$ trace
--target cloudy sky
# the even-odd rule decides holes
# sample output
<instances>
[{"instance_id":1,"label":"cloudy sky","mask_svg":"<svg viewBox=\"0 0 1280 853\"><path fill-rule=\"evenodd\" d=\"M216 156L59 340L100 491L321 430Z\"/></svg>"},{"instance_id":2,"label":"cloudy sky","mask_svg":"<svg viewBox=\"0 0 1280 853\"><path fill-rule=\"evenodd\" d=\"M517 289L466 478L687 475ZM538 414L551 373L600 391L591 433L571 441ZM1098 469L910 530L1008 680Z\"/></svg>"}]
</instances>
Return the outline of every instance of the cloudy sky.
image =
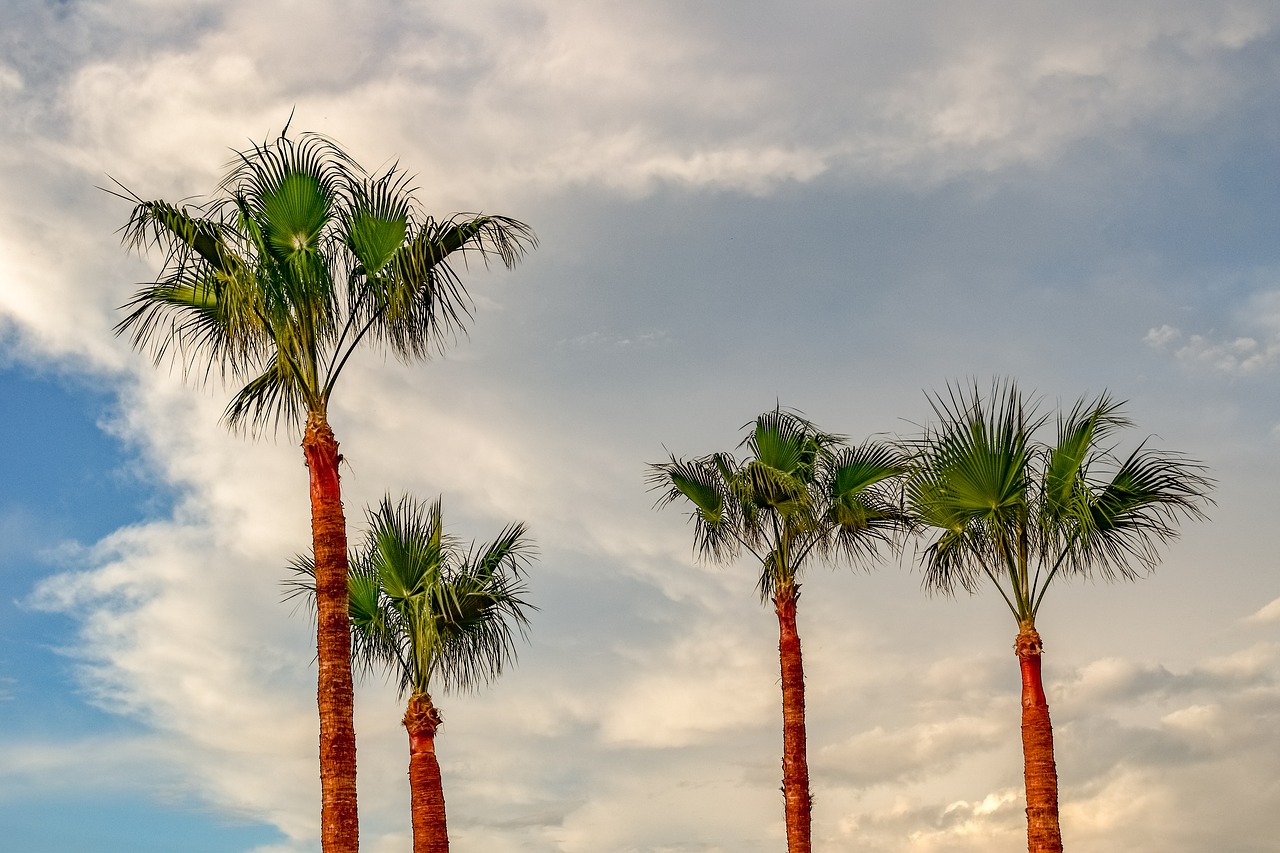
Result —
<instances>
[{"instance_id":1,"label":"cloudy sky","mask_svg":"<svg viewBox=\"0 0 1280 853\"><path fill-rule=\"evenodd\" d=\"M444 358L408 367L370 353L349 368L330 417L347 459L343 482L350 523L384 493L441 494L454 534L484 540L515 518L527 521L541 554L530 581L539 612L517 668L479 694L436 697L446 719L439 741L455 849L496 853L779 850L783 845L776 620L754 595L752 567L696 565L682 514L653 511L643 463L734 447L747 420L780 402L849 437L910 433L930 415L925 393L955 381L1013 375L1051 408L1106 389L1126 401L1140 439L1205 460L1218 482L1210 523L1188 525L1155 574L1135 584L1067 583L1052 591L1040 618L1062 789L1064 838L1074 853L1272 851L1280 828L1280 576L1271 537L1280 470L1280 7L1269 0L1091 2L599 2L480 0L333 2L6 1L0 44L0 625L0 835L27 853L308 853L319 850L313 655L308 617L279 600L285 563L309 544L306 473L294 433L253 443L218 425L228 389L189 386L112 336L120 305L160 261L124 253L117 236L129 206L100 189L114 179L145 197L175 200L212 192L233 150L292 125L333 136L370 169L397 160L414 174L427 210L501 212L532 224L542 243L516 271L468 271L477 319ZM1014 624L997 597L928 599L909 551L868 573L811 568L802 601L817 848L875 853L1013 853L1024 847ZM406 746L395 689L373 678L358 693L362 835L369 853L408 850Z\"/></svg>"}]
</instances>

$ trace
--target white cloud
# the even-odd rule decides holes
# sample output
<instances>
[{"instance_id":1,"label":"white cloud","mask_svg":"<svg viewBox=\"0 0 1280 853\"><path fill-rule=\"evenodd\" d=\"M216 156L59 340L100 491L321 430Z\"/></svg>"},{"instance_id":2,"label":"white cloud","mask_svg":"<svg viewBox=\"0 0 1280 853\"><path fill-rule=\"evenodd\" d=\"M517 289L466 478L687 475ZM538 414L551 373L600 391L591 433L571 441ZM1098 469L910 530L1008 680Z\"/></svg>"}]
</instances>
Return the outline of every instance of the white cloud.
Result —
<instances>
[{"instance_id":1,"label":"white cloud","mask_svg":"<svg viewBox=\"0 0 1280 853\"><path fill-rule=\"evenodd\" d=\"M1200 335L1192 335L1187 345L1178 349L1175 354L1180 361L1210 368L1220 372L1235 375L1249 375L1271 367L1280 357L1280 339L1261 342L1251 337L1239 337L1229 341L1213 341Z\"/></svg>"},{"instance_id":2,"label":"white cloud","mask_svg":"<svg viewBox=\"0 0 1280 853\"><path fill-rule=\"evenodd\" d=\"M739 611L739 621L693 617L696 624L682 631L666 649L649 649L636 656L642 671L618 686L601 712L600 735L606 744L654 748L680 747L707 741L709 736L722 736L736 730L756 728L771 724L780 699L773 695L775 660L770 660L771 643L760 636L759 628L769 629L768 618L746 620Z\"/></svg>"},{"instance_id":3,"label":"white cloud","mask_svg":"<svg viewBox=\"0 0 1280 853\"><path fill-rule=\"evenodd\" d=\"M841 743L828 745L816 751L815 765L824 768L831 779L857 787L894 784L906 781L917 781L927 776L946 773L969 753L989 751L1007 739L1008 729L990 717L957 716L949 719L935 719L900 728L887 729L882 726L860 732Z\"/></svg>"},{"instance_id":4,"label":"white cloud","mask_svg":"<svg viewBox=\"0 0 1280 853\"><path fill-rule=\"evenodd\" d=\"M1144 343L1156 348L1163 348L1179 340L1182 336L1181 330L1166 324L1153 328L1149 329L1144 338Z\"/></svg>"},{"instance_id":5,"label":"white cloud","mask_svg":"<svg viewBox=\"0 0 1280 853\"><path fill-rule=\"evenodd\" d=\"M1233 325L1251 333L1234 336L1197 334L1185 336L1182 330L1166 324L1149 329L1143 342L1156 349L1171 349L1177 360L1185 365L1235 376L1247 376L1269 371L1280 359L1280 291L1266 287L1248 294L1234 312ZM1268 272L1265 277L1268 286L1274 278L1274 273Z\"/></svg>"},{"instance_id":6,"label":"white cloud","mask_svg":"<svg viewBox=\"0 0 1280 853\"><path fill-rule=\"evenodd\" d=\"M20 91L23 87L23 80L20 73L8 65L0 64L0 94L4 94Z\"/></svg>"},{"instance_id":7,"label":"white cloud","mask_svg":"<svg viewBox=\"0 0 1280 853\"><path fill-rule=\"evenodd\" d=\"M1278 597L1249 616L1245 621L1250 623L1263 624L1276 622L1280 622L1280 597Z\"/></svg>"}]
</instances>

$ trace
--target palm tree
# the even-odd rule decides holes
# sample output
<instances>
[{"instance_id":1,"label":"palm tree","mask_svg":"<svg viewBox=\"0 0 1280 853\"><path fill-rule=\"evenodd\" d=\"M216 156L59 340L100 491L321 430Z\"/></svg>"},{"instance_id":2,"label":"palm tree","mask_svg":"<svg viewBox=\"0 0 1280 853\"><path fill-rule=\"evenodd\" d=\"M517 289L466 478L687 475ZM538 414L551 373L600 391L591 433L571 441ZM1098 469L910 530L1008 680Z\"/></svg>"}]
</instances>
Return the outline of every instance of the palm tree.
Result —
<instances>
[{"instance_id":1,"label":"palm tree","mask_svg":"<svg viewBox=\"0 0 1280 853\"><path fill-rule=\"evenodd\" d=\"M386 497L376 510L367 510L368 534L350 561L348 581L353 661L366 671L384 669L395 676L408 700L403 723L408 732L410 752L409 768L414 853L447 853L448 841L442 780L433 742L442 718L431 697L433 676L443 690L468 690L497 677L514 656L514 633L524 636L528 625L525 581L522 573L533 553L523 524L509 524L492 543L464 550L459 541L443 533L440 499L427 506L406 495L396 504ZM294 589L310 596L314 588L314 562L302 559L294 567L304 578Z\"/></svg>"},{"instance_id":2,"label":"palm tree","mask_svg":"<svg viewBox=\"0 0 1280 853\"><path fill-rule=\"evenodd\" d=\"M1079 401L1067 412L1058 414L1053 444L1036 438L1049 419L1037 413L1012 381L996 381L989 395L954 387L930 400L940 424L909 443L913 462L906 483L906 503L913 522L933 537L922 554L925 587L953 595L958 589L973 593L987 580L996 587L1019 627L1015 647L1022 675L1022 733L1030 853L1057 853L1062 850L1052 729L1041 677L1042 646L1035 621L1046 592L1057 578L1068 575L1131 579L1158 563L1158 547L1176 537L1177 519L1201 519L1211 485L1202 465L1175 453L1153 450L1143 443L1126 455L1117 455L1112 435L1132 424L1109 395Z\"/></svg>"},{"instance_id":3,"label":"palm tree","mask_svg":"<svg viewBox=\"0 0 1280 853\"><path fill-rule=\"evenodd\" d=\"M683 498L691 504L695 551L700 557L721 563L734 562L744 549L759 562L758 590L762 600L772 600L779 623L783 724L783 788L789 853L810 852L811 803L806 752L803 666L796 617L800 571L813 558L828 560L841 557L859 561L872 555L878 545L891 540L902 519L897 499L897 479L904 469L895 449L872 441L855 448L845 445L841 437L823 432L796 413L779 408L758 417L751 432L739 446L748 449L744 460L725 452L649 465L649 487L661 491L658 508Z\"/></svg>"},{"instance_id":4,"label":"palm tree","mask_svg":"<svg viewBox=\"0 0 1280 853\"><path fill-rule=\"evenodd\" d=\"M115 332L129 333L136 348L149 350L157 363L171 358L183 366L184 375L207 379L215 373L241 387L225 411L224 420L232 429L302 428L302 446L309 471L313 545L317 569L317 631L323 850L327 853L355 853L358 848L350 640L346 601L347 547L338 468L341 457L326 414L334 387L351 355L362 343L388 350L404 361L425 357L471 315L464 286L446 260L453 253L497 257L510 268L536 241L529 227L501 216L460 215L440 221L421 214L407 175L395 166L369 175L333 141L313 133L289 139L286 128L279 138L239 153L213 199L194 208L124 192L135 208L122 233L125 245L142 253L155 246L165 254L158 278L136 292Z\"/></svg>"}]
</instances>

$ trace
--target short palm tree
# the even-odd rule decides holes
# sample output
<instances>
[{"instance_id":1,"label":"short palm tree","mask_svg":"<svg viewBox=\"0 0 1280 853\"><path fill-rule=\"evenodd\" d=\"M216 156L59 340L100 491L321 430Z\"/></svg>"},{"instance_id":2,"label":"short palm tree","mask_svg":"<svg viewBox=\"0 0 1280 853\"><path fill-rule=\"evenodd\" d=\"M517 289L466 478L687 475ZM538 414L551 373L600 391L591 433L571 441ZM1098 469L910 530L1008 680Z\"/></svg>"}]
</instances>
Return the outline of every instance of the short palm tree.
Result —
<instances>
[{"instance_id":1,"label":"short palm tree","mask_svg":"<svg viewBox=\"0 0 1280 853\"><path fill-rule=\"evenodd\" d=\"M727 452L649 465L650 488L660 491L659 508L682 499L691 505L695 550L700 557L721 563L734 562L745 549L759 564L758 590L763 600L771 600L779 621L783 725L783 788L789 853L810 852L811 805L806 750L803 666L796 617L800 571L814 559L848 558L859 561L875 553L876 546L892 541L902 521L897 481L904 468L898 453L890 446L870 441L856 448L845 445L841 437L823 432L799 415L780 408L759 416L741 445L748 451L742 460Z\"/></svg>"},{"instance_id":2,"label":"short palm tree","mask_svg":"<svg viewBox=\"0 0 1280 853\"><path fill-rule=\"evenodd\" d=\"M366 672L384 670L397 679L408 700L403 722L409 735L409 767L414 853L448 853L448 840L442 778L433 743L442 718L431 697L433 681L444 691L471 690L496 678L515 657L514 636L526 634L529 610L524 573L533 553L523 524L509 524L492 543L467 548L443 531L440 499L426 505L407 495L394 503L386 497L377 508L367 510L368 534L351 556L348 581L353 663ZM314 587L314 562L303 558L294 563L303 580L294 589L311 597Z\"/></svg>"},{"instance_id":3,"label":"short palm tree","mask_svg":"<svg viewBox=\"0 0 1280 853\"><path fill-rule=\"evenodd\" d=\"M1202 465L1174 453L1157 451L1142 444L1126 455L1117 454L1111 438L1132 423L1120 413L1121 405L1105 394L1093 400L1082 399L1056 419L1056 436L1051 443L1037 438L1050 419L1038 414L1012 381L996 381L990 394L954 387L930 400L939 423L908 444L912 460L906 483L906 506L914 524L932 537L922 554L925 587L951 594L960 589L972 593L987 581L996 587L1018 625L1015 647L1022 675L1022 724L1029 846L1030 853L1057 853L1062 850L1052 729L1041 677L1042 647L1035 620L1046 593L1056 578L1073 575L1131 579L1156 565L1159 547L1175 537L1177 519L1201 519L1211 485Z\"/></svg>"},{"instance_id":4,"label":"short palm tree","mask_svg":"<svg viewBox=\"0 0 1280 853\"><path fill-rule=\"evenodd\" d=\"M442 719L430 696L433 675L443 690L468 690L496 678L514 657L514 633L524 636L531 607L524 599L526 587L522 572L532 555L524 524L509 524L493 542L464 551L457 540L443 534L440 500L425 506L407 496L394 506L388 498L369 517L369 532L364 546L353 555L349 586L354 658L368 668L385 667L399 679L402 692L409 695L403 723L409 733L411 801L414 853L447 853L448 842L441 774L434 747L435 734Z\"/></svg>"},{"instance_id":5,"label":"short palm tree","mask_svg":"<svg viewBox=\"0 0 1280 853\"><path fill-rule=\"evenodd\" d=\"M318 606L317 631L323 850L327 853L356 853L358 846L355 749L346 593L347 547L338 468L342 457L327 418L330 398L348 359L362 343L389 350L405 361L424 357L469 316L467 293L446 259L471 253L512 266L536 242L528 226L505 217L465 215L439 221L421 214L407 175L395 166L369 175L334 142L313 133L290 139L285 131L279 138L238 153L215 198L196 208L126 194L135 207L123 231L126 245L139 251L159 247L166 259L157 280L137 291L115 331L129 334L135 347L150 350L157 363L171 358L203 380L215 373L241 387L224 412L228 426L256 431L281 426L302 430L302 445L310 476L313 545L317 568Z\"/></svg>"}]
</instances>

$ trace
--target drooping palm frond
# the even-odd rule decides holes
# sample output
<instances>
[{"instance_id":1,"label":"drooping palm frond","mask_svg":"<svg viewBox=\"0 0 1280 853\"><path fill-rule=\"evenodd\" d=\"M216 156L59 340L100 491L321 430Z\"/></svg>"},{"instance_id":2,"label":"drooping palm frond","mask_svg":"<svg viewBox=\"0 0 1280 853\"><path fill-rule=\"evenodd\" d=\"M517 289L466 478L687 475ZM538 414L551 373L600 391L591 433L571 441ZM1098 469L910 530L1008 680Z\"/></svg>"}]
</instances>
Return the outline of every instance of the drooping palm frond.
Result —
<instances>
[{"instance_id":1,"label":"drooping palm frond","mask_svg":"<svg viewBox=\"0 0 1280 853\"><path fill-rule=\"evenodd\" d=\"M253 288L246 285L246 269L237 252L236 237L222 222L164 202L138 200L121 234L125 245L141 253L152 247L162 250L166 261L155 283L143 286L123 307L128 313L115 327L116 334L129 333L134 348L150 351L156 364L172 358L181 365L185 376L196 371L203 382L216 370L220 376L237 376L256 369L266 342L260 326L261 305Z\"/></svg>"},{"instance_id":2,"label":"drooping palm frond","mask_svg":"<svg viewBox=\"0 0 1280 853\"><path fill-rule=\"evenodd\" d=\"M736 557L744 543L741 537L739 505L731 497L729 484L737 474L730 461L714 456L683 460L672 455L667 463L650 463L646 479L651 490L661 492L655 507L660 508L683 498L693 506L689 516L694 528L694 553L714 562L724 562Z\"/></svg>"},{"instance_id":3,"label":"drooping palm frond","mask_svg":"<svg viewBox=\"0 0 1280 853\"><path fill-rule=\"evenodd\" d=\"M281 424L297 423L313 408L311 390L295 368L283 359L284 353L278 350L271 357L262 373L245 384L230 401L224 412L223 419L231 430L259 431L267 428L278 429Z\"/></svg>"},{"instance_id":4,"label":"drooping palm frond","mask_svg":"<svg viewBox=\"0 0 1280 853\"><path fill-rule=\"evenodd\" d=\"M456 257L465 263L469 254L479 255L486 265L495 256L509 269L536 245L536 237L527 225L509 217L460 214L442 221L428 217L415 227L415 231L388 260L381 273L372 283L372 290L379 298L369 302L375 307L368 327L375 340L387 344L398 357L406 360L426 357L432 348L440 349L456 332L463 330L471 312L471 302L450 260Z\"/></svg>"},{"instance_id":5,"label":"drooping palm frond","mask_svg":"<svg viewBox=\"0 0 1280 853\"><path fill-rule=\"evenodd\" d=\"M892 545L905 530L908 519L902 509L901 476L907 472L906 460L896 448L884 443L869 441L857 447L844 447L835 453L824 478L823 489L828 501L827 518L833 525L830 546L840 551L850 562L857 564L874 555L879 545Z\"/></svg>"},{"instance_id":6,"label":"drooping palm frond","mask_svg":"<svg viewBox=\"0 0 1280 853\"><path fill-rule=\"evenodd\" d=\"M1077 532L1070 544L1068 571L1085 575L1097 569L1107 580L1118 576L1128 579L1135 577L1138 569L1151 570L1158 560L1158 548L1178 536L1176 520L1204 520L1205 495L1212 487L1212 482L1204 473L1204 466L1174 453L1162 452L1141 445L1116 466L1112 479L1089 491L1087 505L1079 515L1071 519Z\"/></svg>"}]
</instances>

